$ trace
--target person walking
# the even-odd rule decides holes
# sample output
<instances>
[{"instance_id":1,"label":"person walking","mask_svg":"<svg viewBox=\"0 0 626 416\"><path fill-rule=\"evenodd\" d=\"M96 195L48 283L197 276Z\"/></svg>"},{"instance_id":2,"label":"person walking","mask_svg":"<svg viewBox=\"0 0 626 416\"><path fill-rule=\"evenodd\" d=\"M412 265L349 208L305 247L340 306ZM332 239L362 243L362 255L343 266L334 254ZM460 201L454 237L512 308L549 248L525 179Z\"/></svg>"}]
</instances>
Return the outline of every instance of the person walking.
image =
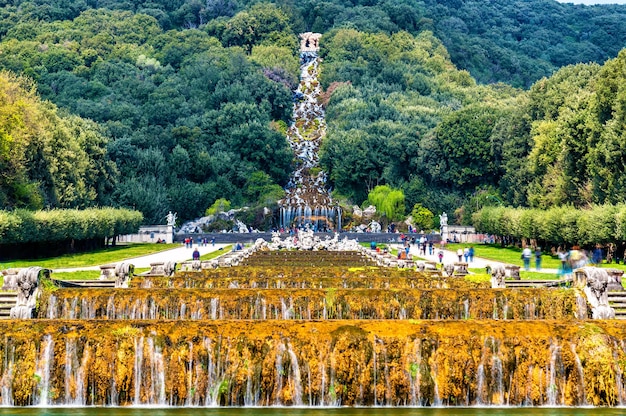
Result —
<instances>
[{"instance_id":1,"label":"person walking","mask_svg":"<svg viewBox=\"0 0 626 416\"><path fill-rule=\"evenodd\" d=\"M522 251L521 257L523 261L524 268L527 272L530 268L530 260L533 254L531 249L528 245Z\"/></svg>"},{"instance_id":2,"label":"person walking","mask_svg":"<svg viewBox=\"0 0 626 416\"><path fill-rule=\"evenodd\" d=\"M441 248L438 253L439 263L442 264L443 264L444 251Z\"/></svg>"},{"instance_id":3,"label":"person walking","mask_svg":"<svg viewBox=\"0 0 626 416\"><path fill-rule=\"evenodd\" d=\"M600 267L602 262L602 258L603 258L601 246L597 243L596 246L592 254L592 260L593 264L597 267Z\"/></svg>"},{"instance_id":4,"label":"person walking","mask_svg":"<svg viewBox=\"0 0 626 416\"><path fill-rule=\"evenodd\" d=\"M469 251L469 262L473 262L474 258L474 250L473 246L470 246Z\"/></svg>"},{"instance_id":5,"label":"person walking","mask_svg":"<svg viewBox=\"0 0 626 416\"><path fill-rule=\"evenodd\" d=\"M535 255L535 259L536 271L540 271L541 269L542 254L541 249L540 247L537 247L534 254Z\"/></svg>"},{"instance_id":6,"label":"person walking","mask_svg":"<svg viewBox=\"0 0 626 416\"><path fill-rule=\"evenodd\" d=\"M457 250L458 262L460 263L462 262L463 254L464 253L462 248L460 248Z\"/></svg>"}]
</instances>

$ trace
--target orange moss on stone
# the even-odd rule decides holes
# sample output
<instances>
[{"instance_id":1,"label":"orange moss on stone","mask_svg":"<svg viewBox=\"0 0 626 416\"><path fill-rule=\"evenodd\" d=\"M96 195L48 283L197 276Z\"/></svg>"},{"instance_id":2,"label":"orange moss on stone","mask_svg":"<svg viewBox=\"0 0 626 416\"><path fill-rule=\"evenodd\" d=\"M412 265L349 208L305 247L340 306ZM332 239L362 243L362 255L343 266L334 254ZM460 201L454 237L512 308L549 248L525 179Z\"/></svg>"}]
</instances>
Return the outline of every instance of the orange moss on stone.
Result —
<instances>
[{"instance_id":1,"label":"orange moss on stone","mask_svg":"<svg viewBox=\"0 0 626 416\"><path fill-rule=\"evenodd\" d=\"M375 403L394 405L411 404L418 396L422 403L431 404L436 396L442 404L463 405L477 402L545 405L554 400L555 404L576 405L584 404L613 405L621 399L616 387L623 381L626 359L622 340L626 339L626 326L620 322L524 321L373 321L354 320L314 322L252 321L210 321L178 323L174 321L65 321L1 322L0 327L7 342L22 359L14 362L11 383L15 404L28 404L36 388L35 365L38 346L48 333L54 341L54 369L51 378L51 398L79 400L80 393L87 404L110 404L112 396L118 404L156 403L154 369L163 361L165 379L163 389L166 402L176 404L202 404L243 405L246 400L256 400L257 405L292 404L315 402L370 405ZM77 375L66 385L65 373L68 364ZM259 397L250 399L250 390L258 392ZM137 379L137 365L141 379Z\"/></svg>"}]
</instances>

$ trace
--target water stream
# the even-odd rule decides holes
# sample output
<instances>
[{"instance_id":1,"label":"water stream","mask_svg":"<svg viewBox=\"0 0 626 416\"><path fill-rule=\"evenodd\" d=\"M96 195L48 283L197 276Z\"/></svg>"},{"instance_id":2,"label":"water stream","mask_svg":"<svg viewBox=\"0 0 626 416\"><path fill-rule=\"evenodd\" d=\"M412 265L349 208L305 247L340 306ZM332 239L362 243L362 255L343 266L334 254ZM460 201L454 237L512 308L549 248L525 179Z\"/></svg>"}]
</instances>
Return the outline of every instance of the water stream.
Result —
<instances>
[{"instance_id":1,"label":"water stream","mask_svg":"<svg viewBox=\"0 0 626 416\"><path fill-rule=\"evenodd\" d=\"M341 211L338 205L332 201L327 185L327 174L319 168L319 149L326 132L325 111L319 100L322 93L322 89L318 79L320 71L321 60L318 55L317 47L303 47L300 56L300 83L294 94L294 120L288 130L287 138L296 158L296 165L286 189L286 196L280 203L280 224L282 228L288 229L292 227L309 227L315 231L325 231L341 229Z\"/></svg>"}]
</instances>

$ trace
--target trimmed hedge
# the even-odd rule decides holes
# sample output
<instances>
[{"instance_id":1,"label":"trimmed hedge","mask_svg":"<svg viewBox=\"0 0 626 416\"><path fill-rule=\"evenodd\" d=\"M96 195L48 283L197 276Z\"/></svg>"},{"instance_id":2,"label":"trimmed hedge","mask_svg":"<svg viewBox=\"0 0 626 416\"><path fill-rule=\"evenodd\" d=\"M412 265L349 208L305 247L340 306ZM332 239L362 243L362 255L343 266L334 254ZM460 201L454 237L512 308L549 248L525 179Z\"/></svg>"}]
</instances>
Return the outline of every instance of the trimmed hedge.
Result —
<instances>
[{"instance_id":1,"label":"trimmed hedge","mask_svg":"<svg viewBox=\"0 0 626 416\"><path fill-rule=\"evenodd\" d=\"M9 211L0 211L0 244L15 244L39 242L48 242L72 240L88 240L111 237L122 234L136 233L143 220L142 212L125 209L105 208L90 208L85 210L61 209L35 211L21 210Z\"/></svg>"},{"instance_id":2,"label":"trimmed hedge","mask_svg":"<svg viewBox=\"0 0 626 416\"><path fill-rule=\"evenodd\" d=\"M578 245L587 246L597 243L601 244L626 240L626 204L612 205L595 205L585 209L579 209L569 206L556 207L547 210L503 207L486 207L475 213L472 217L473 224L478 232L510 237L517 239L528 238L535 239L554 244Z\"/></svg>"}]
</instances>

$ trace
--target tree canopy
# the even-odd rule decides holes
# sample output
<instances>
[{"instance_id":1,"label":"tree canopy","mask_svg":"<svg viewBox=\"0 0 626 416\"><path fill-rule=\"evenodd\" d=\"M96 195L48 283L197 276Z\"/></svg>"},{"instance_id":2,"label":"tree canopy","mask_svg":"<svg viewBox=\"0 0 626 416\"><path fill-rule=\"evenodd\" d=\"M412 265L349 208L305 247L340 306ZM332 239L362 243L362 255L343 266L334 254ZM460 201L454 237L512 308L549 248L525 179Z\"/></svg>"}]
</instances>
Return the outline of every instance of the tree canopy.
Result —
<instances>
[{"instance_id":1,"label":"tree canopy","mask_svg":"<svg viewBox=\"0 0 626 416\"><path fill-rule=\"evenodd\" d=\"M286 126L292 119L292 95L299 73L297 33L311 30L321 32L322 79L328 129L321 151L321 166L327 171L337 198L361 205L378 185L403 192L407 208L420 204L431 212L452 211L464 204L463 217L470 218L479 195L490 194L504 205L544 208L625 202L626 166L624 159L625 83L626 6L577 6L541 0L480 2L471 0L274 1L176 0L76 2L64 0L15 0L0 4L0 201L6 209L75 208L110 205L141 210L145 222L161 222L168 210L177 211L181 220L201 216L214 202L224 197L235 207L252 206L251 215L280 198L294 159L285 137Z\"/></svg>"}]
</instances>

